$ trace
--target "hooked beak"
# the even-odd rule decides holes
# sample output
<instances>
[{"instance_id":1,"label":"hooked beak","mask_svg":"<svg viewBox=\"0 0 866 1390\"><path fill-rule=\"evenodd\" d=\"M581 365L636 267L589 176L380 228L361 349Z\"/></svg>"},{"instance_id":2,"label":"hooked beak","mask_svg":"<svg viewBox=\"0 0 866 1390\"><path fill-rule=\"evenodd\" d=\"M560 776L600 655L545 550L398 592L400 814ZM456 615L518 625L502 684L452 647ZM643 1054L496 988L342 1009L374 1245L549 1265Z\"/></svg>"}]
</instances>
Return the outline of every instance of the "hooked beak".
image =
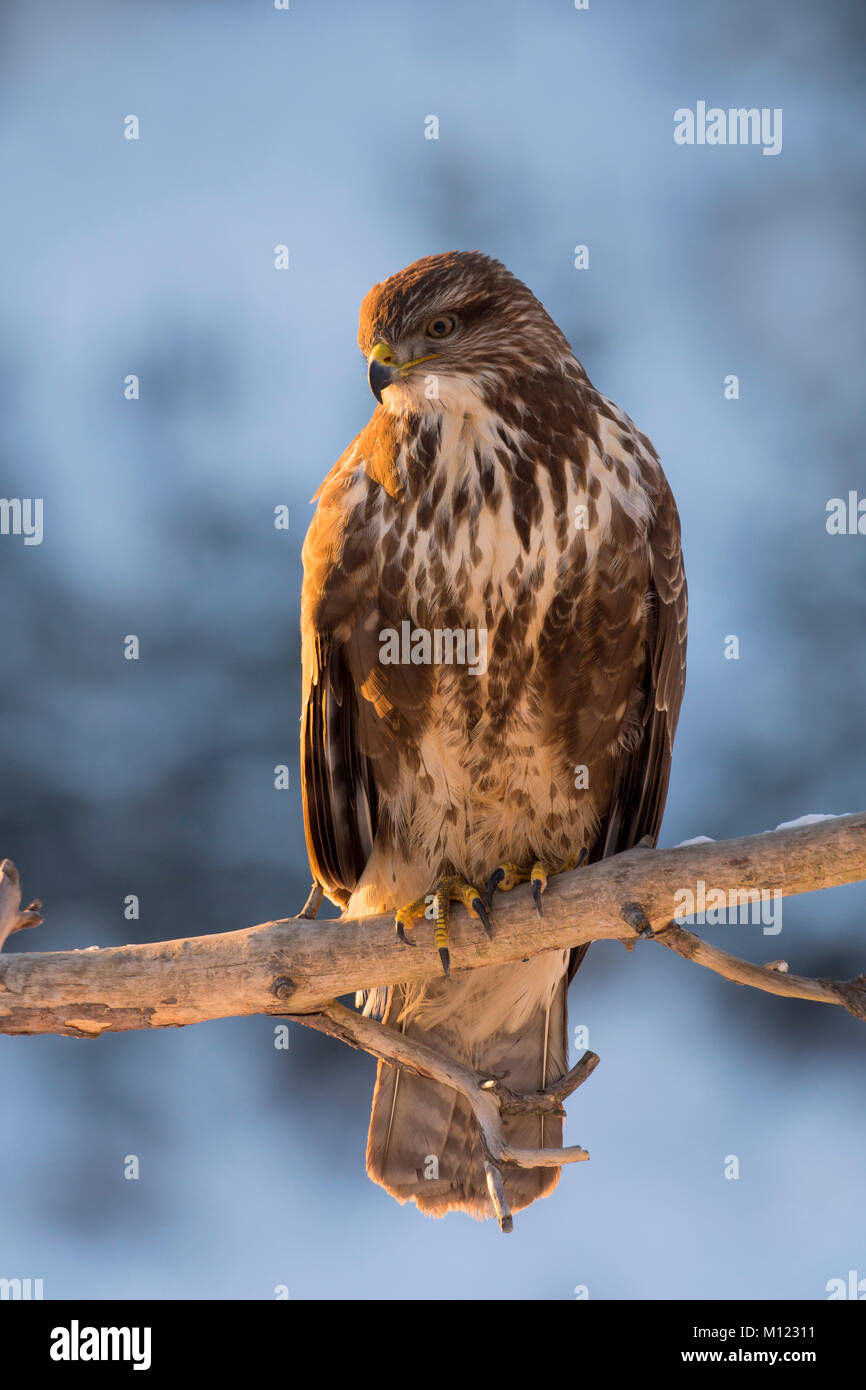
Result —
<instances>
[{"instance_id":1,"label":"hooked beak","mask_svg":"<svg viewBox=\"0 0 866 1390\"><path fill-rule=\"evenodd\" d=\"M384 342L378 342L374 347L368 360L368 380L372 393L380 404L382 403L382 391L395 380L398 374L390 348Z\"/></svg>"},{"instance_id":2,"label":"hooked beak","mask_svg":"<svg viewBox=\"0 0 866 1390\"><path fill-rule=\"evenodd\" d=\"M372 392L380 405L382 401L382 391L392 383L401 379L412 367L435 358L440 354L431 354L402 363L398 363L390 346L383 341L379 341L375 345L368 359L368 381Z\"/></svg>"}]
</instances>

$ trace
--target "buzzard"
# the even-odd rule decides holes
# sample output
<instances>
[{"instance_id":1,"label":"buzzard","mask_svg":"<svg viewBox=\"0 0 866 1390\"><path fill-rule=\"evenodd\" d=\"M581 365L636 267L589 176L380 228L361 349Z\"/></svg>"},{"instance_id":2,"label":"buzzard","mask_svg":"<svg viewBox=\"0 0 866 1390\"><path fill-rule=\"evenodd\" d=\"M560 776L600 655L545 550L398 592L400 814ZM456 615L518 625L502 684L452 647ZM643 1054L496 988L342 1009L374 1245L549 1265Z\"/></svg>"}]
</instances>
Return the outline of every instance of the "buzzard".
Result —
<instances>
[{"instance_id":1,"label":"buzzard","mask_svg":"<svg viewBox=\"0 0 866 1390\"><path fill-rule=\"evenodd\" d=\"M489 929L491 893L531 878L539 911L548 874L657 839L667 790L673 739L684 687L687 603L678 514L656 452L627 416L594 388L564 336L531 291L500 263L476 251L425 256L370 290L361 307L359 341L377 404L369 422L326 476L304 547L302 769L306 839L315 882L350 918L392 910L402 938L432 952L426 984L370 991L364 1009L443 1052L530 1092L549 1084L568 1067L566 993L586 948L450 975L448 902L459 900ZM475 1124L466 1102L447 1087L379 1063L368 1141L367 1172L393 1196L436 1216L457 1208L480 1218L493 1215ZM505 1176L506 1197L515 1212L553 1189L560 1170L509 1168ZM562 1145L560 1119L518 1114L506 1122L508 1142L521 1147ZM436 955L423 932L405 936L434 903Z\"/></svg>"}]
</instances>

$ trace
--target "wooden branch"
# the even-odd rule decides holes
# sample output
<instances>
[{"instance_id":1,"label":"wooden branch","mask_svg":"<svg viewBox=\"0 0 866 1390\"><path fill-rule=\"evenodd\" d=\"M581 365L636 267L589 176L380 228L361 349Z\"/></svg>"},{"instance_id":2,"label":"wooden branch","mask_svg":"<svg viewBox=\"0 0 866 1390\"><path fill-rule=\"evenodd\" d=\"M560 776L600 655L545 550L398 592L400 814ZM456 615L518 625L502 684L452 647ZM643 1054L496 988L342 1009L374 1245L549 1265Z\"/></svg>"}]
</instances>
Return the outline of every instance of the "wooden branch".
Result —
<instances>
[{"instance_id":1,"label":"wooden branch","mask_svg":"<svg viewBox=\"0 0 866 1390\"><path fill-rule=\"evenodd\" d=\"M40 925L43 919L40 913L42 905L38 900L31 903L23 912L20 910L21 896L20 876L16 867L9 859L3 859L0 863L0 951L9 936L19 930Z\"/></svg>"},{"instance_id":2,"label":"wooden branch","mask_svg":"<svg viewBox=\"0 0 866 1390\"><path fill-rule=\"evenodd\" d=\"M288 919L231 932L130 946L43 953L14 953L0 956L0 1032L15 1034L57 1033L93 1038L107 1031L177 1026L231 1015L309 1013L356 989L423 980L439 970L430 924L417 928L415 949L397 941L391 913L359 921ZM637 903L649 926L659 933L677 914L676 893L701 879L724 893L754 889L790 895L866 879L866 812L724 842L698 843L660 851L642 847L552 879L544 900L544 917L537 916L528 885L495 897L492 941L458 908L451 917L451 956L453 971L520 960L547 950L615 938L632 947L646 928L622 919L624 905ZM687 933L682 937L661 931L659 941L743 984L842 1006L862 1018L862 982L807 981L730 958ZM28 926L39 913L35 904L23 914L8 895L20 890L4 860L5 920Z\"/></svg>"},{"instance_id":3,"label":"wooden branch","mask_svg":"<svg viewBox=\"0 0 866 1390\"><path fill-rule=\"evenodd\" d=\"M734 956L705 942L692 932L673 923L653 934L652 938L688 960L694 961L736 983L748 985L776 995L841 1005L856 1018L866 1022L866 975L862 974L849 981L835 981L824 978L813 979L788 973L787 961L779 960L760 966Z\"/></svg>"},{"instance_id":4,"label":"wooden branch","mask_svg":"<svg viewBox=\"0 0 866 1390\"><path fill-rule=\"evenodd\" d=\"M502 1124L503 1114L522 1112L563 1114L562 1101L587 1079L598 1063L598 1055L588 1052L572 1070L547 1089L530 1094L512 1092L500 1079L482 1073L441 1054L420 1041L333 1002L315 1013L286 1016L384 1060L457 1090L470 1104L479 1130L490 1197L501 1229L508 1232L514 1227L500 1168L509 1163L528 1168L543 1166L552 1167L589 1159L589 1153L580 1146L524 1149L512 1146L506 1142Z\"/></svg>"},{"instance_id":5,"label":"wooden branch","mask_svg":"<svg viewBox=\"0 0 866 1390\"><path fill-rule=\"evenodd\" d=\"M524 1149L507 1144L502 1121L506 1113L563 1113L563 1100L586 1079L599 1061L591 1052L546 1090L527 1095L510 1091L499 1076L486 1076L412 1038L341 1006L333 997L358 989L423 980L439 971L432 938L413 949L395 939L392 914L355 921L314 921L320 895L315 886L300 916L234 932L145 945L46 953L18 953L0 957L0 1033L57 1033L85 1037L136 1028L177 1026L213 1018L260 1012L290 1018L456 1090L468 1101L477 1122L489 1195L502 1230L513 1229L502 1172L503 1165L558 1167L590 1157L582 1146ZM660 852L646 846L552 879L542 917L537 914L527 886L496 898L492 941L463 915L451 921L452 970L500 964L600 939L619 939L631 950L639 939L648 938L734 981L774 993L838 1005L866 1021L866 975L846 982L791 976L784 960L756 966L711 945L675 922L681 892L702 882L724 895L753 892L789 895L866 879L866 812L725 842L696 842ZM0 950L9 934L42 921L37 901L21 912L21 884L13 863L0 861Z\"/></svg>"}]
</instances>

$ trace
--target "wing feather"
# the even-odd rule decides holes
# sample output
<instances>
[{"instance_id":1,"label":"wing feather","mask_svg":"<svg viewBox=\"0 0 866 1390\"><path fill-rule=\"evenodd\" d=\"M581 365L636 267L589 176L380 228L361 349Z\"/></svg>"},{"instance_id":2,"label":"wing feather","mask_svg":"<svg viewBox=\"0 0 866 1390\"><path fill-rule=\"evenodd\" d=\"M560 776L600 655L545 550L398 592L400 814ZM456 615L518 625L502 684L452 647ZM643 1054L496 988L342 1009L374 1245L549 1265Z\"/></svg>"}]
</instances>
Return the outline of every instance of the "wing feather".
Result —
<instances>
[{"instance_id":1,"label":"wing feather","mask_svg":"<svg viewBox=\"0 0 866 1390\"><path fill-rule=\"evenodd\" d=\"M614 781L606 812L601 819L596 843L589 855L590 862L633 848L646 836L655 844L660 832L669 781L674 737L684 691L686 671L687 591L681 547L679 516L670 489L659 468L660 489L656 502L654 522L649 534L650 570L646 597L649 619L642 681L643 695L640 737L618 755ZM574 949L570 958L569 981L578 972L589 945Z\"/></svg>"},{"instance_id":2,"label":"wing feather","mask_svg":"<svg viewBox=\"0 0 866 1390\"><path fill-rule=\"evenodd\" d=\"M326 630L315 635L315 668L306 674L301 763L305 830L313 875L332 899L344 906L371 853L377 820L377 797L370 761L361 750L358 735L358 696L348 669L342 645Z\"/></svg>"}]
</instances>

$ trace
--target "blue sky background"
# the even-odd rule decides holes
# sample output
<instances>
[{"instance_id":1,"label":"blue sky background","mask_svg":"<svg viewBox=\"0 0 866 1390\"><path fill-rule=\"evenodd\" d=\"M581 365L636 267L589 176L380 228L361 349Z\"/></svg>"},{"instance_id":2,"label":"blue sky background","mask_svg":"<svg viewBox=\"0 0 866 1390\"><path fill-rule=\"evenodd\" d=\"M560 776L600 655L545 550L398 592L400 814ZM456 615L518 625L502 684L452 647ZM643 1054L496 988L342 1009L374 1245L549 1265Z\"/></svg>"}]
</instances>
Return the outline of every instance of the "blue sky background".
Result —
<instances>
[{"instance_id":1,"label":"blue sky background","mask_svg":"<svg viewBox=\"0 0 866 1390\"><path fill-rule=\"evenodd\" d=\"M866 20L856 3L601 3L371 3L295 0L287 13L264 3L6 3L0 22L0 164L6 209L0 227L0 495L44 497L44 544L0 536L0 847L46 904L46 924L8 949L53 949L221 931L297 911L308 886L297 773L299 553L315 487L372 409L355 335L359 302L371 284L425 253L475 247L500 258L542 298L596 383L654 439L679 502L691 597L689 674L662 843L764 830L802 814L863 808L866 536L827 536L826 500L866 486L863 452L864 130L858 61ZM0 1040L0 1175L8 1200L0 1237L0 1277L43 1277L46 1296L269 1298L280 1283L296 1298L570 1298L580 1284L595 1298L824 1297L827 1280L866 1270L863 1176L865 1030L841 1011L747 993L660 950L595 946L571 991L571 1022L586 1024L602 1065L571 1103L566 1135L593 1154L503 1236L458 1216L434 1224L369 1184L362 1165L374 1063L295 1026L289 1052L275 1052L271 1019L229 1020L166 1033ZM796 972L851 976L866 967L862 886L785 902L782 935L764 938L756 927L715 927L711 938L757 960L786 956ZM696 104L783 108L783 150L675 146L673 111ZM125 634L141 636L141 661L122 660ZM291 765L291 790L274 791L272 768ZM126 894L141 896L141 921L123 921ZM291 507L289 532L272 529L276 504ZM291 269L273 269L275 244L290 246ZM126 374L140 375L141 400L124 400ZM725 374L739 374L740 400L723 399ZM122 1178L128 1153L140 1155L140 1181ZM590 269L573 269L575 244L590 246ZM127 114L139 115L141 140L122 138ZM740 661L723 659L726 635L740 636ZM740 1180L723 1179L727 1154L740 1156ZM440 140L424 139L426 115L439 116Z\"/></svg>"}]
</instances>

